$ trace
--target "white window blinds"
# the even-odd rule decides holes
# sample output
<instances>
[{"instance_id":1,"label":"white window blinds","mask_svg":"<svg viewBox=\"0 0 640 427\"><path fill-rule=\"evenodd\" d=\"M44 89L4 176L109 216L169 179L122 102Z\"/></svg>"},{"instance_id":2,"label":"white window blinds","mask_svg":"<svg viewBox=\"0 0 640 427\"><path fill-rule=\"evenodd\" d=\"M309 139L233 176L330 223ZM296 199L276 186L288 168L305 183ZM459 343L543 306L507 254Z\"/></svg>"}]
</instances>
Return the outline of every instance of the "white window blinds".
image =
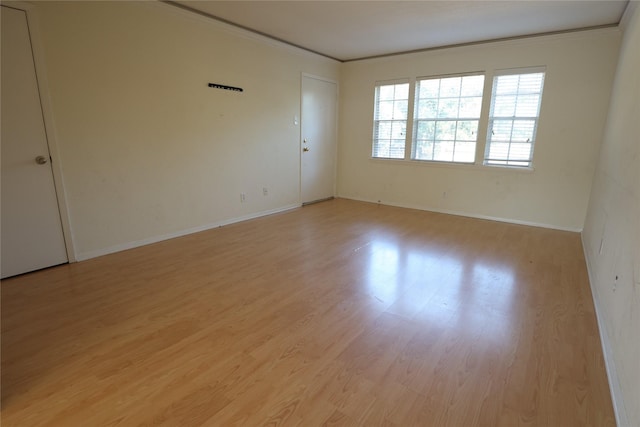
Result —
<instances>
[{"instance_id":1,"label":"white window blinds","mask_svg":"<svg viewBox=\"0 0 640 427\"><path fill-rule=\"evenodd\" d=\"M376 158L383 158L404 159L405 155L406 136L409 92L409 82L400 82L402 83L384 84L376 85L375 93L374 122L372 156Z\"/></svg>"},{"instance_id":2,"label":"white window blinds","mask_svg":"<svg viewBox=\"0 0 640 427\"><path fill-rule=\"evenodd\" d=\"M518 74L502 74L494 77L486 148L484 163L488 165L495 165L525 167L531 166L545 75L544 71L540 71Z\"/></svg>"}]
</instances>

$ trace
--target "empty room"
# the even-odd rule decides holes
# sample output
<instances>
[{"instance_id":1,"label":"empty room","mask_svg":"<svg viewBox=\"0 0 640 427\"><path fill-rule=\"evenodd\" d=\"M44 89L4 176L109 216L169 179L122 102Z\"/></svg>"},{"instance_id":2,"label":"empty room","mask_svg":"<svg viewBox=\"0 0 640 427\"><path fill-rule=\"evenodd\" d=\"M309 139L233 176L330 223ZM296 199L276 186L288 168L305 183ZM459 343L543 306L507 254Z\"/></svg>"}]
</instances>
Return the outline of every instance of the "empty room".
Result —
<instances>
[{"instance_id":1,"label":"empty room","mask_svg":"<svg viewBox=\"0 0 640 427\"><path fill-rule=\"evenodd\" d=\"M640 4L634 1L2 1L1 6L1 421L3 426L323 426L640 426Z\"/></svg>"}]
</instances>

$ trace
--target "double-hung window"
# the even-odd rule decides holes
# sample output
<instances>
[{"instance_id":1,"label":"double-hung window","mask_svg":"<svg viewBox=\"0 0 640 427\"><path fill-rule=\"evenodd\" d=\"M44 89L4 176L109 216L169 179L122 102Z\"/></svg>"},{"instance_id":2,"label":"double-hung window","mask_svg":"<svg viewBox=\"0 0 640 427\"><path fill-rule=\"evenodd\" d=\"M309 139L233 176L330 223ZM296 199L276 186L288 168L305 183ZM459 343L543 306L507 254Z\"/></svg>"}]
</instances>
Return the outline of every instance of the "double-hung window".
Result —
<instances>
[{"instance_id":1,"label":"double-hung window","mask_svg":"<svg viewBox=\"0 0 640 427\"><path fill-rule=\"evenodd\" d=\"M523 69L501 70L494 72L489 112L482 112L484 98L485 75L481 72L403 80L377 83L375 87L374 119L372 157L386 159L406 159L435 162L475 164L483 159L483 165L510 167L531 167L538 126L545 75L545 67ZM479 127L487 132L485 147L477 147Z\"/></svg>"},{"instance_id":2,"label":"double-hung window","mask_svg":"<svg viewBox=\"0 0 640 427\"><path fill-rule=\"evenodd\" d=\"M373 140L372 157L379 158L404 159L405 153L408 110L409 98L409 81L400 81L402 82L384 83L376 84L375 95Z\"/></svg>"},{"instance_id":3,"label":"double-hung window","mask_svg":"<svg viewBox=\"0 0 640 427\"><path fill-rule=\"evenodd\" d=\"M501 72L494 76L484 164L489 165L527 167L531 166L545 75L544 69L534 69L525 73L510 71Z\"/></svg>"},{"instance_id":4,"label":"double-hung window","mask_svg":"<svg viewBox=\"0 0 640 427\"><path fill-rule=\"evenodd\" d=\"M437 78L430 78L418 79L416 83L416 93L413 126L414 143L412 145L412 159L446 162L474 163L479 121L481 112L484 81L484 75L478 74Z\"/></svg>"}]
</instances>

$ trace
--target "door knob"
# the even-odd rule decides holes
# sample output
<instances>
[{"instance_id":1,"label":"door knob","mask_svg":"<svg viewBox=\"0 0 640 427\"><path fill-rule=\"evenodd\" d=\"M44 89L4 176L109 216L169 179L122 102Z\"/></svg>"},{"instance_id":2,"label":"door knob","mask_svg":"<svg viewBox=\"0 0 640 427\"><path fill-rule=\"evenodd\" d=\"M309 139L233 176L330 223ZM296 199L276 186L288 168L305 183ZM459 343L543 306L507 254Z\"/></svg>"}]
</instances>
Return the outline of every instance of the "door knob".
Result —
<instances>
[{"instance_id":1,"label":"door knob","mask_svg":"<svg viewBox=\"0 0 640 427\"><path fill-rule=\"evenodd\" d=\"M306 152L310 151L308 147L304 147L303 150L305 152Z\"/></svg>"},{"instance_id":2,"label":"door knob","mask_svg":"<svg viewBox=\"0 0 640 427\"><path fill-rule=\"evenodd\" d=\"M46 157L44 156L38 156L35 158L35 162L40 165L46 164L48 161Z\"/></svg>"}]
</instances>

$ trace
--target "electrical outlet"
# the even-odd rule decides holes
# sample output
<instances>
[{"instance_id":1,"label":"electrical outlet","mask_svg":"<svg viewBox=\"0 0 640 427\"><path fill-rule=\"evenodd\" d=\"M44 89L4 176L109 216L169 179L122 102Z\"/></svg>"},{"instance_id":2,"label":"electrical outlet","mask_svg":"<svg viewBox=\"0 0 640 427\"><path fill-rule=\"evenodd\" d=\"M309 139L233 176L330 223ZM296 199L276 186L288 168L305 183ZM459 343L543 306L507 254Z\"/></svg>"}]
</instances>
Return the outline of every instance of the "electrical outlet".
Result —
<instances>
[{"instance_id":1,"label":"electrical outlet","mask_svg":"<svg viewBox=\"0 0 640 427\"><path fill-rule=\"evenodd\" d=\"M263 196L268 196L268 189L267 187L263 187Z\"/></svg>"},{"instance_id":2,"label":"electrical outlet","mask_svg":"<svg viewBox=\"0 0 640 427\"><path fill-rule=\"evenodd\" d=\"M246 201L246 194L244 193L240 193L240 202L243 203Z\"/></svg>"}]
</instances>

